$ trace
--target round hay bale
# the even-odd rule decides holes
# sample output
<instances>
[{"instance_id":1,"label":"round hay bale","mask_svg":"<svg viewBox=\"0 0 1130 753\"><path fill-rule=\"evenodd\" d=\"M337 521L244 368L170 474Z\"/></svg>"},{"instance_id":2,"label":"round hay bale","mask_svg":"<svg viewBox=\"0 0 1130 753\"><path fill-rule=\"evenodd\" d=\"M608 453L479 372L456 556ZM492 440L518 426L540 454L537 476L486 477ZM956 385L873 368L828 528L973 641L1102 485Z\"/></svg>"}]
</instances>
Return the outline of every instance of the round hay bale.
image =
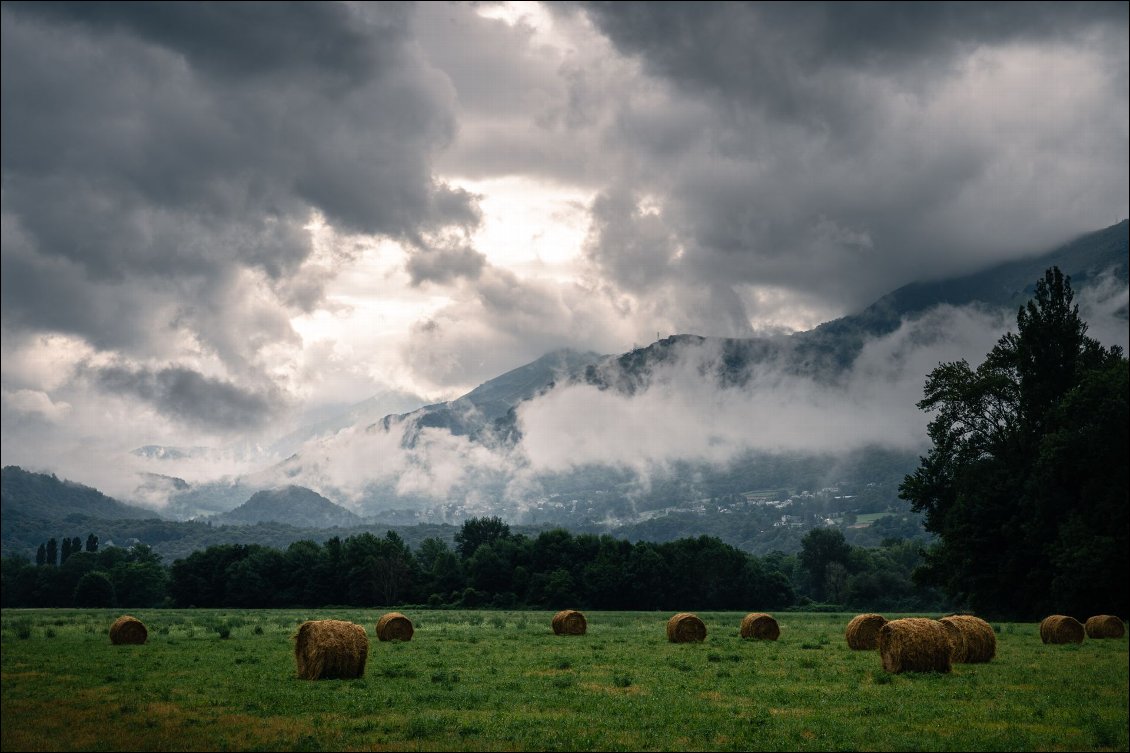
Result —
<instances>
[{"instance_id":1,"label":"round hay bale","mask_svg":"<svg viewBox=\"0 0 1130 753\"><path fill-rule=\"evenodd\" d=\"M1073 617L1064 615L1052 615L1045 618L1040 625L1040 635L1043 643L1048 644L1082 643L1085 636L1085 629L1083 624Z\"/></svg>"},{"instance_id":2,"label":"round hay bale","mask_svg":"<svg viewBox=\"0 0 1130 753\"><path fill-rule=\"evenodd\" d=\"M950 659L952 663L965 663L968 653L968 648L965 634L958 625L944 618L938 621L946 631L951 645Z\"/></svg>"},{"instance_id":3,"label":"round hay bale","mask_svg":"<svg viewBox=\"0 0 1130 753\"><path fill-rule=\"evenodd\" d=\"M109 637L113 645L140 645L145 643L147 639L147 629L141 621L131 615L123 615L113 622L109 630Z\"/></svg>"},{"instance_id":4,"label":"round hay bale","mask_svg":"<svg viewBox=\"0 0 1130 753\"><path fill-rule=\"evenodd\" d=\"M938 620L946 626L954 642L954 649L950 660L957 663L984 663L994 658L996 649L996 635L991 625L980 618L970 615L951 615Z\"/></svg>"},{"instance_id":5,"label":"round hay bale","mask_svg":"<svg viewBox=\"0 0 1130 753\"><path fill-rule=\"evenodd\" d=\"M750 613L743 618L740 628L740 634L743 639L776 640L780 634L779 625L771 615L763 613Z\"/></svg>"},{"instance_id":6,"label":"round hay bale","mask_svg":"<svg viewBox=\"0 0 1130 753\"><path fill-rule=\"evenodd\" d=\"M585 617L581 612L574 610L563 610L556 613L553 617L551 622L553 630L556 635L585 635L587 628L587 622Z\"/></svg>"},{"instance_id":7,"label":"round hay bale","mask_svg":"<svg viewBox=\"0 0 1130 753\"><path fill-rule=\"evenodd\" d=\"M884 670L891 673L916 672L934 672L947 673L951 671L951 656L952 644L946 628L937 620L925 618L903 618L890 621L881 627L878 637L878 647Z\"/></svg>"},{"instance_id":8,"label":"round hay bale","mask_svg":"<svg viewBox=\"0 0 1130 753\"><path fill-rule=\"evenodd\" d=\"M369 640L365 630L361 625L339 620L317 620L301 623L295 636L295 657L299 679L353 679L361 677L364 673L369 644Z\"/></svg>"},{"instance_id":9,"label":"round hay bale","mask_svg":"<svg viewBox=\"0 0 1130 753\"><path fill-rule=\"evenodd\" d=\"M414 628L412 622L402 614L397 612L391 612L382 616L376 624L376 635L380 641L410 641L414 632Z\"/></svg>"},{"instance_id":10,"label":"round hay bale","mask_svg":"<svg viewBox=\"0 0 1130 753\"><path fill-rule=\"evenodd\" d=\"M687 642L702 642L706 636L706 627L702 620L692 613L678 613L670 618L666 627L667 636L669 641L678 643Z\"/></svg>"},{"instance_id":11,"label":"round hay bale","mask_svg":"<svg viewBox=\"0 0 1130 753\"><path fill-rule=\"evenodd\" d=\"M1087 637L1094 639L1111 638L1121 638L1125 632L1124 624L1119 617L1112 615L1096 615L1088 618L1084 625Z\"/></svg>"},{"instance_id":12,"label":"round hay bale","mask_svg":"<svg viewBox=\"0 0 1130 753\"><path fill-rule=\"evenodd\" d=\"M879 630L887 623L886 618L881 615L873 613L866 613L855 616L848 624L845 630L845 635L849 648L853 650L876 650Z\"/></svg>"}]
</instances>

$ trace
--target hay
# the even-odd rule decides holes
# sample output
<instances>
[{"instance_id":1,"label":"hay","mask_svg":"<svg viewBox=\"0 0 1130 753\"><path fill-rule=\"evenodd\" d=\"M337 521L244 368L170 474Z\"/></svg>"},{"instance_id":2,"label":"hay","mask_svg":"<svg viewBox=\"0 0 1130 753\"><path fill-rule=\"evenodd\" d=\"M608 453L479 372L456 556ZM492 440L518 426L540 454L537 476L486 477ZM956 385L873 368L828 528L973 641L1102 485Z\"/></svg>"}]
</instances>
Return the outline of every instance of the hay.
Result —
<instances>
[{"instance_id":1,"label":"hay","mask_svg":"<svg viewBox=\"0 0 1130 753\"><path fill-rule=\"evenodd\" d=\"M706 627L702 620L692 613L678 613L670 618L666 627L667 636L669 641L678 643L687 642L702 642L706 636Z\"/></svg>"},{"instance_id":2,"label":"hay","mask_svg":"<svg viewBox=\"0 0 1130 753\"><path fill-rule=\"evenodd\" d=\"M1087 619L1084 626L1086 634L1089 638L1095 639L1110 638L1121 638L1125 632L1124 624L1119 617L1112 615L1097 615Z\"/></svg>"},{"instance_id":3,"label":"hay","mask_svg":"<svg viewBox=\"0 0 1130 753\"><path fill-rule=\"evenodd\" d=\"M147 639L147 630L144 624L136 618L129 615L122 615L110 626L109 635L112 645L140 645L145 643Z\"/></svg>"},{"instance_id":4,"label":"hay","mask_svg":"<svg viewBox=\"0 0 1130 753\"><path fill-rule=\"evenodd\" d=\"M966 636L963 630L956 624L949 620L949 618L944 618L938 621L946 631L951 645L950 657L951 663L965 663L968 653L968 648Z\"/></svg>"},{"instance_id":5,"label":"hay","mask_svg":"<svg viewBox=\"0 0 1130 753\"><path fill-rule=\"evenodd\" d=\"M957 663L983 663L994 659L996 650L996 635L991 625L980 618L970 615L950 615L939 620L947 629L954 642L954 650L951 654L951 661Z\"/></svg>"},{"instance_id":6,"label":"hay","mask_svg":"<svg viewBox=\"0 0 1130 753\"><path fill-rule=\"evenodd\" d=\"M414 628L412 622L402 614L397 612L391 612L382 616L376 624L376 635L380 641L410 641L414 632Z\"/></svg>"},{"instance_id":7,"label":"hay","mask_svg":"<svg viewBox=\"0 0 1130 753\"><path fill-rule=\"evenodd\" d=\"M845 630L845 635L849 648L853 650L876 650L879 630L887 623L886 618L881 615L873 613L864 613L856 616L849 622Z\"/></svg>"},{"instance_id":8,"label":"hay","mask_svg":"<svg viewBox=\"0 0 1130 753\"><path fill-rule=\"evenodd\" d=\"M574 610L563 610L556 613L552 619L552 627L555 635L585 635L587 628L587 622L585 617L581 612Z\"/></svg>"},{"instance_id":9,"label":"hay","mask_svg":"<svg viewBox=\"0 0 1130 753\"><path fill-rule=\"evenodd\" d=\"M295 657L299 679L352 679L361 677L364 673L369 644L369 640L364 627L350 622L337 620L319 620L302 622L295 636Z\"/></svg>"},{"instance_id":10,"label":"hay","mask_svg":"<svg viewBox=\"0 0 1130 753\"><path fill-rule=\"evenodd\" d=\"M1083 624L1073 617L1064 615L1052 615L1045 618L1040 625L1040 635L1043 643L1048 644L1082 643L1085 635L1085 629Z\"/></svg>"},{"instance_id":11,"label":"hay","mask_svg":"<svg viewBox=\"0 0 1130 753\"><path fill-rule=\"evenodd\" d=\"M780 634L779 625L771 615L763 613L750 613L743 618L740 628L740 634L743 639L777 640Z\"/></svg>"},{"instance_id":12,"label":"hay","mask_svg":"<svg viewBox=\"0 0 1130 753\"><path fill-rule=\"evenodd\" d=\"M884 670L891 673L916 672L934 672L947 673L951 671L951 644L947 630L939 621L926 618L904 618L887 622L879 631L878 646Z\"/></svg>"}]
</instances>

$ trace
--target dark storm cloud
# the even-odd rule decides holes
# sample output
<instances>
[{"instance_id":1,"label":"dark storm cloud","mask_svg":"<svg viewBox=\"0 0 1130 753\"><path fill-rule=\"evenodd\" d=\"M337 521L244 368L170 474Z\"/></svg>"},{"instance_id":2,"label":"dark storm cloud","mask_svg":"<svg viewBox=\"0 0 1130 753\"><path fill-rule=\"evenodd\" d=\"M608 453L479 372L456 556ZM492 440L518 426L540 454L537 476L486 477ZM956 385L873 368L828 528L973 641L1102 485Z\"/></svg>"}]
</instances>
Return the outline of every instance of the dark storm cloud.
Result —
<instances>
[{"instance_id":1,"label":"dark storm cloud","mask_svg":"<svg viewBox=\"0 0 1130 753\"><path fill-rule=\"evenodd\" d=\"M407 260L406 269L414 286L425 282L447 283L460 278L474 279L479 276L486 262L484 255L465 245L458 245L450 247L441 247L415 253Z\"/></svg>"},{"instance_id":2,"label":"dark storm cloud","mask_svg":"<svg viewBox=\"0 0 1130 753\"><path fill-rule=\"evenodd\" d=\"M1095 27L1127 24L1126 3L971 2L831 2L775 3L594 2L582 4L599 27L625 52L641 55L654 71L701 91L702 87L728 96L771 103L783 113L795 113L803 104L806 79L825 69L843 67L900 75L909 66L918 75L945 74L949 56L979 47L1026 39L1051 40L1070 38Z\"/></svg>"},{"instance_id":3,"label":"dark storm cloud","mask_svg":"<svg viewBox=\"0 0 1130 753\"><path fill-rule=\"evenodd\" d=\"M75 333L100 344L133 339L142 350L147 344L139 331L170 326L170 321L154 321L151 290L164 289L172 313L193 305L201 290L225 289L237 296L226 304L231 317L220 326L232 328L244 290L231 283L243 269L260 274L275 288L279 306L313 307L320 291L291 283L313 250L304 226L316 211L340 228L409 239L450 226L472 227L480 220L473 196L438 182L430 169L431 153L449 141L455 129L447 80L422 61L410 39L409 8L402 5L177 3L3 4L2 123L4 227L19 228L18 250L4 237L5 321ZM48 299L67 297L55 311L28 296L6 295L8 290L34 289ZM107 294L118 302L117 316L99 316ZM191 333L206 343L223 334L205 330Z\"/></svg>"},{"instance_id":4,"label":"dark storm cloud","mask_svg":"<svg viewBox=\"0 0 1130 753\"><path fill-rule=\"evenodd\" d=\"M369 24L350 6L336 3L174 2L139 3L127 2L13 3L20 12L108 29L124 29L193 58L194 65L223 75L254 76L308 75L319 71L329 80L355 81L366 78L382 51L379 40L396 45L407 20L407 6L389 3L378 23Z\"/></svg>"},{"instance_id":5,"label":"dark storm cloud","mask_svg":"<svg viewBox=\"0 0 1130 753\"><path fill-rule=\"evenodd\" d=\"M279 395L272 390L265 392L252 391L228 382L205 376L191 369L177 366L154 370L111 366L92 368L88 372L95 384L102 390L126 398L134 397L150 405L166 418L208 430L254 429L263 425L280 406Z\"/></svg>"},{"instance_id":6,"label":"dark storm cloud","mask_svg":"<svg viewBox=\"0 0 1130 753\"><path fill-rule=\"evenodd\" d=\"M625 289L637 287L641 277L710 286L720 294L744 285L770 286L821 300L840 311L860 308L890 289L917 279L964 273L1002 259L1041 252L1074 235L1119 221L1126 212L1127 5L1123 3L583 3L589 17L620 51L641 61L644 71L672 87L669 101L635 99L627 88L610 133L621 153L636 156L608 180L613 185L631 185L655 207L654 216L640 224L638 206L596 201L593 218L611 231L595 236L588 255ZM683 322L713 331L688 311ZM631 264L650 243L647 262ZM683 253L670 255L672 241Z\"/></svg>"}]
</instances>

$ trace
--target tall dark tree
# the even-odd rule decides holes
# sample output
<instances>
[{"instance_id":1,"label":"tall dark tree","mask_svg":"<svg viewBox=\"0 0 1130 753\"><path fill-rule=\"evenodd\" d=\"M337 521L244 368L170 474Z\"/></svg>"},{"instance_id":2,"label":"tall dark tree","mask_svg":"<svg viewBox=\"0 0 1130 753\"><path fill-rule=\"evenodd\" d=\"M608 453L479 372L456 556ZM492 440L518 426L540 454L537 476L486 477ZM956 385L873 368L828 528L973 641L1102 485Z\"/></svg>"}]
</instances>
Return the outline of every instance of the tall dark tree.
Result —
<instances>
[{"instance_id":1,"label":"tall dark tree","mask_svg":"<svg viewBox=\"0 0 1130 753\"><path fill-rule=\"evenodd\" d=\"M85 551L93 553L97 552L99 540L96 534L90 533L86 540Z\"/></svg>"},{"instance_id":2,"label":"tall dark tree","mask_svg":"<svg viewBox=\"0 0 1130 753\"><path fill-rule=\"evenodd\" d=\"M929 550L918 580L941 587L955 599L980 612L1031 618L1052 611L1072 613L1127 613L1127 496L1126 359L1118 347L1106 349L1086 335L1087 325L1080 319L1069 280L1054 266L1037 282L1034 298L1018 311L1016 333L1006 333L975 371L966 361L940 364L927 378L921 409L935 414L927 429L933 446L916 471L900 484L900 495L925 515L925 528L937 534L940 541ZM1087 568L1079 567L1079 553L1086 551Z\"/></svg>"},{"instance_id":3,"label":"tall dark tree","mask_svg":"<svg viewBox=\"0 0 1130 753\"><path fill-rule=\"evenodd\" d=\"M82 542L80 537L76 536L71 539L71 554L77 553L82 551Z\"/></svg>"},{"instance_id":4,"label":"tall dark tree","mask_svg":"<svg viewBox=\"0 0 1130 753\"><path fill-rule=\"evenodd\" d=\"M60 556L60 564L64 564L71 554L72 543L70 538L64 537L62 541Z\"/></svg>"},{"instance_id":5,"label":"tall dark tree","mask_svg":"<svg viewBox=\"0 0 1130 753\"><path fill-rule=\"evenodd\" d=\"M46 547L44 543L41 543L37 549L36 558L36 562L37 566L43 566L46 562Z\"/></svg>"},{"instance_id":6,"label":"tall dark tree","mask_svg":"<svg viewBox=\"0 0 1130 753\"><path fill-rule=\"evenodd\" d=\"M52 537L48 541L46 545L46 556L45 563L48 565L53 566L57 564L58 556L58 543L56 539Z\"/></svg>"}]
</instances>

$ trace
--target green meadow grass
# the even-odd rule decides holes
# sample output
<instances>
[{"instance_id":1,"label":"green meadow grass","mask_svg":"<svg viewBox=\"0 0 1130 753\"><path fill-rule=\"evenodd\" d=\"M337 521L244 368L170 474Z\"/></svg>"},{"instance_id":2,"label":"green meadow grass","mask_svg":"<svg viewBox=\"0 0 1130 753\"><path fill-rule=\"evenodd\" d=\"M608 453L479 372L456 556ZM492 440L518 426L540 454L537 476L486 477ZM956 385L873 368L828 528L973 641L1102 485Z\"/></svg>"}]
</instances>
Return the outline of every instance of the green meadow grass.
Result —
<instances>
[{"instance_id":1,"label":"green meadow grass","mask_svg":"<svg viewBox=\"0 0 1130 753\"><path fill-rule=\"evenodd\" d=\"M150 640L143 646L112 646L107 628L121 612L104 610L4 610L0 623L2 714L0 741L3 751L344 750L856 750L1080 751L1128 749L1128 640L1086 640L1082 645L1042 645L1036 624L999 623L997 658L985 665L956 665L952 674L888 675L877 653L849 651L842 632L852 614L777 614L782 636L776 642L744 641L737 635L742 613L699 612L709 631L702 644L669 644L664 633L669 613L587 612L589 628L585 636L554 636L550 612L436 611L401 609L416 625L411 642L379 643L373 629L383 610L331 609L323 610L141 610L132 613L147 625ZM291 637L302 620L340 618L364 625L371 639L367 670L361 680L297 680Z\"/></svg>"}]
</instances>

